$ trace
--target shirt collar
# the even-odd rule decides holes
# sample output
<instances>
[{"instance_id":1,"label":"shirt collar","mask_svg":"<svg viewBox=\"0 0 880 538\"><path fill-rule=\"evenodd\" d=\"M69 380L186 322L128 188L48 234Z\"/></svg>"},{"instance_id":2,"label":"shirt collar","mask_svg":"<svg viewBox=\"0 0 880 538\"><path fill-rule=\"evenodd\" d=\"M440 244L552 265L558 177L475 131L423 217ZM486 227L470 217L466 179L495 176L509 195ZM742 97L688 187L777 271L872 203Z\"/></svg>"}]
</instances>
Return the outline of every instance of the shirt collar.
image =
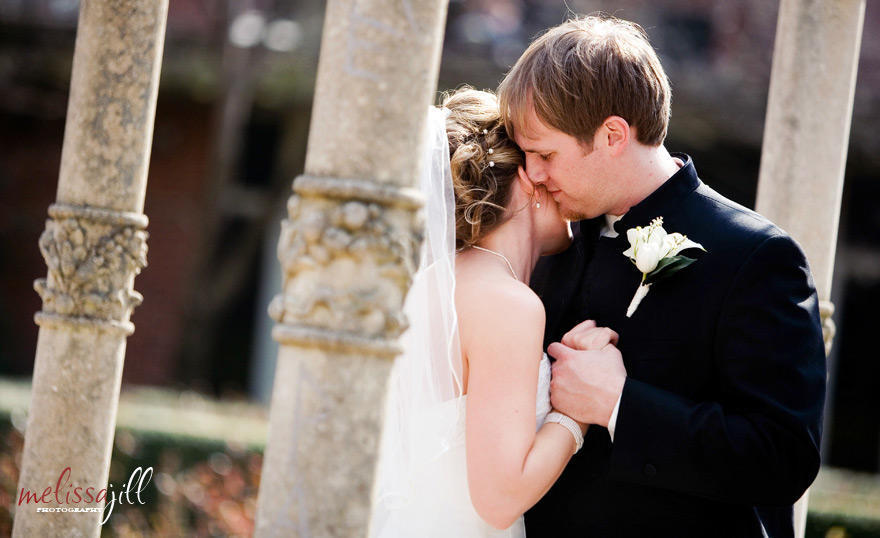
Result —
<instances>
[{"instance_id":1,"label":"shirt collar","mask_svg":"<svg viewBox=\"0 0 880 538\"><path fill-rule=\"evenodd\" d=\"M604 214L605 223L601 232L611 237L615 237L619 234L614 230L614 224L623 217L621 216L610 214Z\"/></svg>"}]
</instances>

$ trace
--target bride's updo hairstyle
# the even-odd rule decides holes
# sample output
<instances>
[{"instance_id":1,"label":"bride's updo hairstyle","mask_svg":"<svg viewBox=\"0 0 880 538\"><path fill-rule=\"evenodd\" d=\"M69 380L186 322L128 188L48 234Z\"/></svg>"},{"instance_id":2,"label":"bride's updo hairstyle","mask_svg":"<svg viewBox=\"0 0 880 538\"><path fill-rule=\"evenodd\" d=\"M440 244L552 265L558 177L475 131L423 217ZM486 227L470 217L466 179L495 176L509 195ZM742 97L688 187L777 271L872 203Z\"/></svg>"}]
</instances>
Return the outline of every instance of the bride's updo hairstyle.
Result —
<instances>
[{"instance_id":1,"label":"bride's updo hairstyle","mask_svg":"<svg viewBox=\"0 0 880 538\"><path fill-rule=\"evenodd\" d=\"M455 198L456 234L456 248L460 250L476 244L487 234L504 222L505 210L511 194L511 187L516 180L518 167L524 165L524 154L507 135L501 119L496 96L490 92L464 87L443 95L442 106L450 110L446 125Z\"/></svg>"}]
</instances>

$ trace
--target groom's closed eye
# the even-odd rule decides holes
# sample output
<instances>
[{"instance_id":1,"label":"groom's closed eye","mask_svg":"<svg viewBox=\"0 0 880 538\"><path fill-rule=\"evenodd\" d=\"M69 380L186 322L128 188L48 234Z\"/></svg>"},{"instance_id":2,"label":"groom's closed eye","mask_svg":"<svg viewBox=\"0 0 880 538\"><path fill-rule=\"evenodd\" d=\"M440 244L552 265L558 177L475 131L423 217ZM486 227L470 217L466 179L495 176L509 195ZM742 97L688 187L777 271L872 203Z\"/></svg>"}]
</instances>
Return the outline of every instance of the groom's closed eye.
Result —
<instances>
[{"instance_id":1,"label":"groom's closed eye","mask_svg":"<svg viewBox=\"0 0 880 538\"><path fill-rule=\"evenodd\" d=\"M533 150L525 150L525 153L528 154L537 156L540 159L545 162L549 161L556 152L540 152Z\"/></svg>"},{"instance_id":2,"label":"groom's closed eye","mask_svg":"<svg viewBox=\"0 0 880 538\"><path fill-rule=\"evenodd\" d=\"M553 152L542 152L534 150L523 150L528 154L536 155L539 157L543 160L547 160L555 153Z\"/></svg>"}]
</instances>

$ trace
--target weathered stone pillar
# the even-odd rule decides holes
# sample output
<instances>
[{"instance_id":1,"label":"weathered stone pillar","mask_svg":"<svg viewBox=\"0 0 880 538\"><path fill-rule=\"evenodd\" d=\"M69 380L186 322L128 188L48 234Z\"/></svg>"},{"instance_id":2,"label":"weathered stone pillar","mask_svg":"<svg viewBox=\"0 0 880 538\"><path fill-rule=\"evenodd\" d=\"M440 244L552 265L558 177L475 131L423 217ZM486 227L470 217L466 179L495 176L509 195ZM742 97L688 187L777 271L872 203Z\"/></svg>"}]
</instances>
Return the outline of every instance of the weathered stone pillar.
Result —
<instances>
[{"instance_id":1,"label":"weathered stone pillar","mask_svg":"<svg viewBox=\"0 0 880 538\"><path fill-rule=\"evenodd\" d=\"M830 294L854 92L866 0L782 0L780 6L766 119L757 200L757 210L787 230L803 246L810 264L820 298L827 353L830 349L834 331ZM806 493L796 506L796 536L804 536L807 497Z\"/></svg>"},{"instance_id":2,"label":"weathered stone pillar","mask_svg":"<svg viewBox=\"0 0 880 538\"><path fill-rule=\"evenodd\" d=\"M277 323L272 334L280 343L270 414L270 431L260 486L256 536L345 537L366 535L373 473L381 425L382 402L393 357L398 353L397 339L406 325L401 313L421 241L418 209L422 204L416 185L427 110L435 91L446 12L445 0L331 0L327 7L304 176L295 179L277 250L283 273L282 293L274 299L268 310Z\"/></svg>"},{"instance_id":3,"label":"weathered stone pillar","mask_svg":"<svg viewBox=\"0 0 880 538\"><path fill-rule=\"evenodd\" d=\"M168 3L164 0L85 0L81 2L56 203L48 207L49 218L38 244L48 266L48 277L33 284L43 300L43 309L34 316L39 330L19 489L42 495L47 486L53 489L44 502L16 505L12 536L26 538L40 536L99 537L104 513L38 513L37 507L103 507L106 502L76 503L74 488L94 488L93 492L106 489L126 340L135 329L128 316L143 298L133 290L134 277L146 264L146 217L143 210ZM60 474L68 466L71 473L59 484L57 505L54 494Z\"/></svg>"}]
</instances>

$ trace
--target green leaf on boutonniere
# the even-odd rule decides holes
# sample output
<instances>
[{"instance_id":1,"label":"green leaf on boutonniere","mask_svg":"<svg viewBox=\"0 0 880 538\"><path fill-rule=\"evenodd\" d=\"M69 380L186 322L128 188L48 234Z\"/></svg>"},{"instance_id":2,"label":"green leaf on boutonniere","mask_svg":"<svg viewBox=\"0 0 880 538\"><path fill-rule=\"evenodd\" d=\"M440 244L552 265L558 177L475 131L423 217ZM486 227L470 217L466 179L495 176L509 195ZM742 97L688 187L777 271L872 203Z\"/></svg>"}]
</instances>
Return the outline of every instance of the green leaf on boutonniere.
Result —
<instances>
[{"instance_id":1,"label":"green leaf on boutonniere","mask_svg":"<svg viewBox=\"0 0 880 538\"><path fill-rule=\"evenodd\" d=\"M670 276L692 264L696 259L680 255L662 259L658 263L656 269L649 274L645 279L645 283L649 284Z\"/></svg>"}]
</instances>

